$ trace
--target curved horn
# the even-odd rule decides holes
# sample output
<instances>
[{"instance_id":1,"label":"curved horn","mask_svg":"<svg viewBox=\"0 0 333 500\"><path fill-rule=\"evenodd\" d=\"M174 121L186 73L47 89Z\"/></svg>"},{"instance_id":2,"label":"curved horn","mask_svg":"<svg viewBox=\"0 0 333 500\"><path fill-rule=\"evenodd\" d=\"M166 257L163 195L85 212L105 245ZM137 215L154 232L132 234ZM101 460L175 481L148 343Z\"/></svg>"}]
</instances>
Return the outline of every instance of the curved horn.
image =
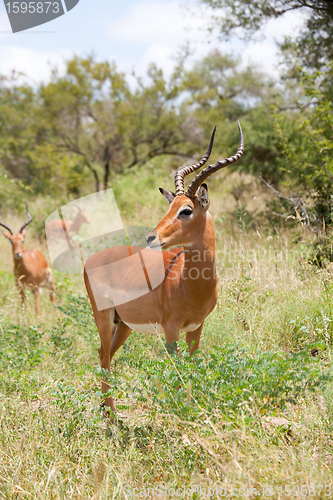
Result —
<instances>
[{"instance_id":1,"label":"curved horn","mask_svg":"<svg viewBox=\"0 0 333 500\"><path fill-rule=\"evenodd\" d=\"M204 181L211 175L217 171L235 162L242 156L244 149L244 140L242 130L238 120L239 133L240 137L239 142L239 146L238 150L235 155L217 162L212 165L208 166L199 173L192 182L188 188L187 192L185 194L192 199L195 195L197 190Z\"/></svg>"},{"instance_id":2,"label":"curved horn","mask_svg":"<svg viewBox=\"0 0 333 500\"><path fill-rule=\"evenodd\" d=\"M175 180L176 196L180 196L180 195L184 194L184 180L185 176L195 171L204 165L208 160L212 150L216 129L216 125L213 131L209 145L207 150L205 154L198 163L191 165L179 168L175 175Z\"/></svg>"},{"instance_id":3,"label":"curved horn","mask_svg":"<svg viewBox=\"0 0 333 500\"><path fill-rule=\"evenodd\" d=\"M0 221L0 226L1 226L8 230L10 233L11 234L13 235L13 233L11 229L6 225L1 222ZM0 206L0 220L1 218L1 204Z\"/></svg>"},{"instance_id":4,"label":"curved horn","mask_svg":"<svg viewBox=\"0 0 333 500\"><path fill-rule=\"evenodd\" d=\"M28 218L28 220L24 223L19 232L19 233L23 233L22 232L25 228L33 219L30 214L29 212L27 203L25 201L26 207L26 214Z\"/></svg>"}]
</instances>

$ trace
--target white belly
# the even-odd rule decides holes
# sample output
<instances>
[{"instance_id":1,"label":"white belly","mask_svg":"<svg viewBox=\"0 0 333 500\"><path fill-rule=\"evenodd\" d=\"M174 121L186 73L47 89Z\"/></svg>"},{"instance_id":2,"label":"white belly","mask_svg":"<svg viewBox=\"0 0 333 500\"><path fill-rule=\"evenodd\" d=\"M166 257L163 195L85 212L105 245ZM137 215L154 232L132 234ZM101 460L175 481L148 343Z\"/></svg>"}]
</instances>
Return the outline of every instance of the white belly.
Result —
<instances>
[{"instance_id":1,"label":"white belly","mask_svg":"<svg viewBox=\"0 0 333 500\"><path fill-rule=\"evenodd\" d=\"M182 331L187 332L192 332L196 330L198 327L199 329L200 324L191 324L185 327L181 328Z\"/></svg>"},{"instance_id":2,"label":"white belly","mask_svg":"<svg viewBox=\"0 0 333 500\"><path fill-rule=\"evenodd\" d=\"M164 335L164 330L161 325L157 323L143 324L131 324L124 321L125 324L133 330L140 333L145 334L157 334Z\"/></svg>"},{"instance_id":3,"label":"white belly","mask_svg":"<svg viewBox=\"0 0 333 500\"><path fill-rule=\"evenodd\" d=\"M163 327L159 324L158 323L142 324L133 324L123 321L125 324L133 330L140 333L145 334L155 334L164 335L164 331ZM187 332L191 332L196 330L200 325L201 324L191 324L186 327L181 328L182 331Z\"/></svg>"}]
</instances>

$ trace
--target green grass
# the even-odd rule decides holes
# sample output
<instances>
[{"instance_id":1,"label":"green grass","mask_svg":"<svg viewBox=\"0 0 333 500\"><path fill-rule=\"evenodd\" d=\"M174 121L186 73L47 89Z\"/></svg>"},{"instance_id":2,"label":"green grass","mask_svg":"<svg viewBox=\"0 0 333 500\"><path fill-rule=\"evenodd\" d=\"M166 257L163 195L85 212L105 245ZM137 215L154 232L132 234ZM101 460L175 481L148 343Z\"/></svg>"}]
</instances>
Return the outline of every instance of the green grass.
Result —
<instances>
[{"instance_id":1,"label":"green grass","mask_svg":"<svg viewBox=\"0 0 333 500\"><path fill-rule=\"evenodd\" d=\"M221 272L219 304L207 321L201 343L201 350L190 360L181 342L182 358L166 353L163 339L134 333L117 354L109 381L118 409L115 425L108 425L100 407L101 400L100 385L102 374L98 366L98 336L87 299L76 297L74 283L69 283L57 293L61 306L38 324L24 317L19 321L9 313L15 306L4 306L0 332L1 407L0 412L0 491L3 498L124 498L132 488L156 487L160 484L170 487L222 487L230 497L231 488L261 487L270 483L276 489L287 484L329 484L332 472L332 448L331 439L333 414L331 372L333 297L330 275L298 261L284 262L285 270L277 271L275 263L264 259L257 261L257 278L251 275L254 268L238 257L227 262L233 272ZM266 427L265 420L278 416L287 418L290 426ZM2 284L3 290L10 286L12 276L8 276ZM317 349L319 356L312 357L311 349ZM13 302L18 299L11 290ZM190 497L198 498L193 490ZM44 307L49 307L45 297Z\"/></svg>"},{"instance_id":2,"label":"green grass","mask_svg":"<svg viewBox=\"0 0 333 500\"><path fill-rule=\"evenodd\" d=\"M311 248L302 229L281 230L248 223L243 209L224 211L219 201L222 194L212 189L218 255L219 293L218 304L205 323L199 352L192 358L188 357L184 341L180 342L181 357L167 353L163 338L133 333L116 355L109 381L117 408L116 421L112 426L101 408L101 372L98 361L99 338L80 276L55 274L57 309L53 308L45 291L41 298L41 319L35 318L31 293L25 311L21 309L12 271L11 248L6 240L0 239L0 465L0 498L76 499L83 498L132 498L133 488L151 488L148 498L163 498L156 490L159 484L171 488L189 488L186 498L208 498L208 488L224 488L226 498L243 498L238 488L256 488L260 492L265 485L272 485L274 493L270 498L287 498L278 488L294 485L294 499L301 485L327 485L331 483L333 464L332 432L333 418L332 352L333 338L333 279L329 269L320 269L309 264ZM145 184L134 171L132 178L117 180L125 216L132 225L156 222L165 209L163 198L153 214L154 198L141 209L138 192ZM33 238L33 231L25 244L39 248L46 254L45 244ZM326 491L317 489L315 498L329 498ZM287 419L286 424L272 425L275 417ZM132 189L129 203L124 193L131 184ZM36 206L43 206L43 200L36 200ZM201 495L193 490L201 486ZM228 183L223 196L228 197Z\"/></svg>"}]
</instances>

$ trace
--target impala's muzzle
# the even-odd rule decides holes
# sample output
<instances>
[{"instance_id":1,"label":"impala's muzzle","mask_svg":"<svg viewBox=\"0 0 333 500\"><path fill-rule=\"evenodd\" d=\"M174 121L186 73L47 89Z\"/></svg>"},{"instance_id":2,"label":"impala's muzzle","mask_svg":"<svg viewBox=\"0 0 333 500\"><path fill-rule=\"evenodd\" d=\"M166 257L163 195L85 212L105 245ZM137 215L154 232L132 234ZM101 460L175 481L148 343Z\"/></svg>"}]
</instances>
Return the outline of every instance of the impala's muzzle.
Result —
<instances>
[{"instance_id":1,"label":"impala's muzzle","mask_svg":"<svg viewBox=\"0 0 333 500\"><path fill-rule=\"evenodd\" d=\"M13 250L14 258L16 259L20 259L22 256L22 245L20 245L18 241L14 241L13 243L12 241L13 246Z\"/></svg>"},{"instance_id":2,"label":"impala's muzzle","mask_svg":"<svg viewBox=\"0 0 333 500\"><path fill-rule=\"evenodd\" d=\"M163 245L160 241L156 230L154 230L147 234L145 238L146 238L147 246L151 248L160 247Z\"/></svg>"},{"instance_id":3,"label":"impala's muzzle","mask_svg":"<svg viewBox=\"0 0 333 500\"><path fill-rule=\"evenodd\" d=\"M147 246L151 246L151 245L157 238L157 232L154 230L147 234L145 238L146 238Z\"/></svg>"}]
</instances>

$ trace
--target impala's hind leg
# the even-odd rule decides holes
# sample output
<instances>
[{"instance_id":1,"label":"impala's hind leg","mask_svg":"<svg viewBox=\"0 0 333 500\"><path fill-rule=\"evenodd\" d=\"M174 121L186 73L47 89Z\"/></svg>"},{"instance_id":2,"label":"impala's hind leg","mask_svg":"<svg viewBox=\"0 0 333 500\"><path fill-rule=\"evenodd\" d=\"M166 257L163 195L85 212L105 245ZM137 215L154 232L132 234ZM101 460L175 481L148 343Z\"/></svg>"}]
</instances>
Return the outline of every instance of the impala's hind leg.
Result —
<instances>
[{"instance_id":1,"label":"impala's hind leg","mask_svg":"<svg viewBox=\"0 0 333 500\"><path fill-rule=\"evenodd\" d=\"M52 288L50 292L50 299L52 304L55 305L56 305L54 294L54 288Z\"/></svg>"},{"instance_id":2,"label":"impala's hind leg","mask_svg":"<svg viewBox=\"0 0 333 500\"><path fill-rule=\"evenodd\" d=\"M112 338L110 355L110 359L111 361L113 357L117 350L120 348L130 335L132 331L131 328L121 321L119 324L115 324L113 328L113 334Z\"/></svg>"},{"instance_id":3,"label":"impala's hind leg","mask_svg":"<svg viewBox=\"0 0 333 500\"><path fill-rule=\"evenodd\" d=\"M53 305L55 305L55 301L54 294L55 287L53 274L51 269L48 266L47 271L47 287L50 291L50 299Z\"/></svg>"},{"instance_id":4,"label":"impala's hind leg","mask_svg":"<svg viewBox=\"0 0 333 500\"><path fill-rule=\"evenodd\" d=\"M198 349L201 335L203 327L203 324L202 324L195 330L191 332L187 332L186 335L186 340L190 354L191 355L192 355L194 351Z\"/></svg>"},{"instance_id":5,"label":"impala's hind leg","mask_svg":"<svg viewBox=\"0 0 333 500\"><path fill-rule=\"evenodd\" d=\"M38 318L39 318L40 314L39 302L40 298L40 290L38 286L34 287L33 291L35 299L35 312Z\"/></svg>"},{"instance_id":6,"label":"impala's hind leg","mask_svg":"<svg viewBox=\"0 0 333 500\"><path fill-rule=\"evenodd\" d=\"M115 312L115 308L99 311L94 312L95 319L100 338L101 344L99 350L100 364L101 368L108 370L110 373L110 356L112 337L113 333L112 332L113 323ZM105 405L111 408L112 411L115 412L115 408L113 398L107 397L105 400ZM102 381L102 392L103 394L107 392L109 388L109 386L106 381Z\"/></svg>"}]
</instances>

